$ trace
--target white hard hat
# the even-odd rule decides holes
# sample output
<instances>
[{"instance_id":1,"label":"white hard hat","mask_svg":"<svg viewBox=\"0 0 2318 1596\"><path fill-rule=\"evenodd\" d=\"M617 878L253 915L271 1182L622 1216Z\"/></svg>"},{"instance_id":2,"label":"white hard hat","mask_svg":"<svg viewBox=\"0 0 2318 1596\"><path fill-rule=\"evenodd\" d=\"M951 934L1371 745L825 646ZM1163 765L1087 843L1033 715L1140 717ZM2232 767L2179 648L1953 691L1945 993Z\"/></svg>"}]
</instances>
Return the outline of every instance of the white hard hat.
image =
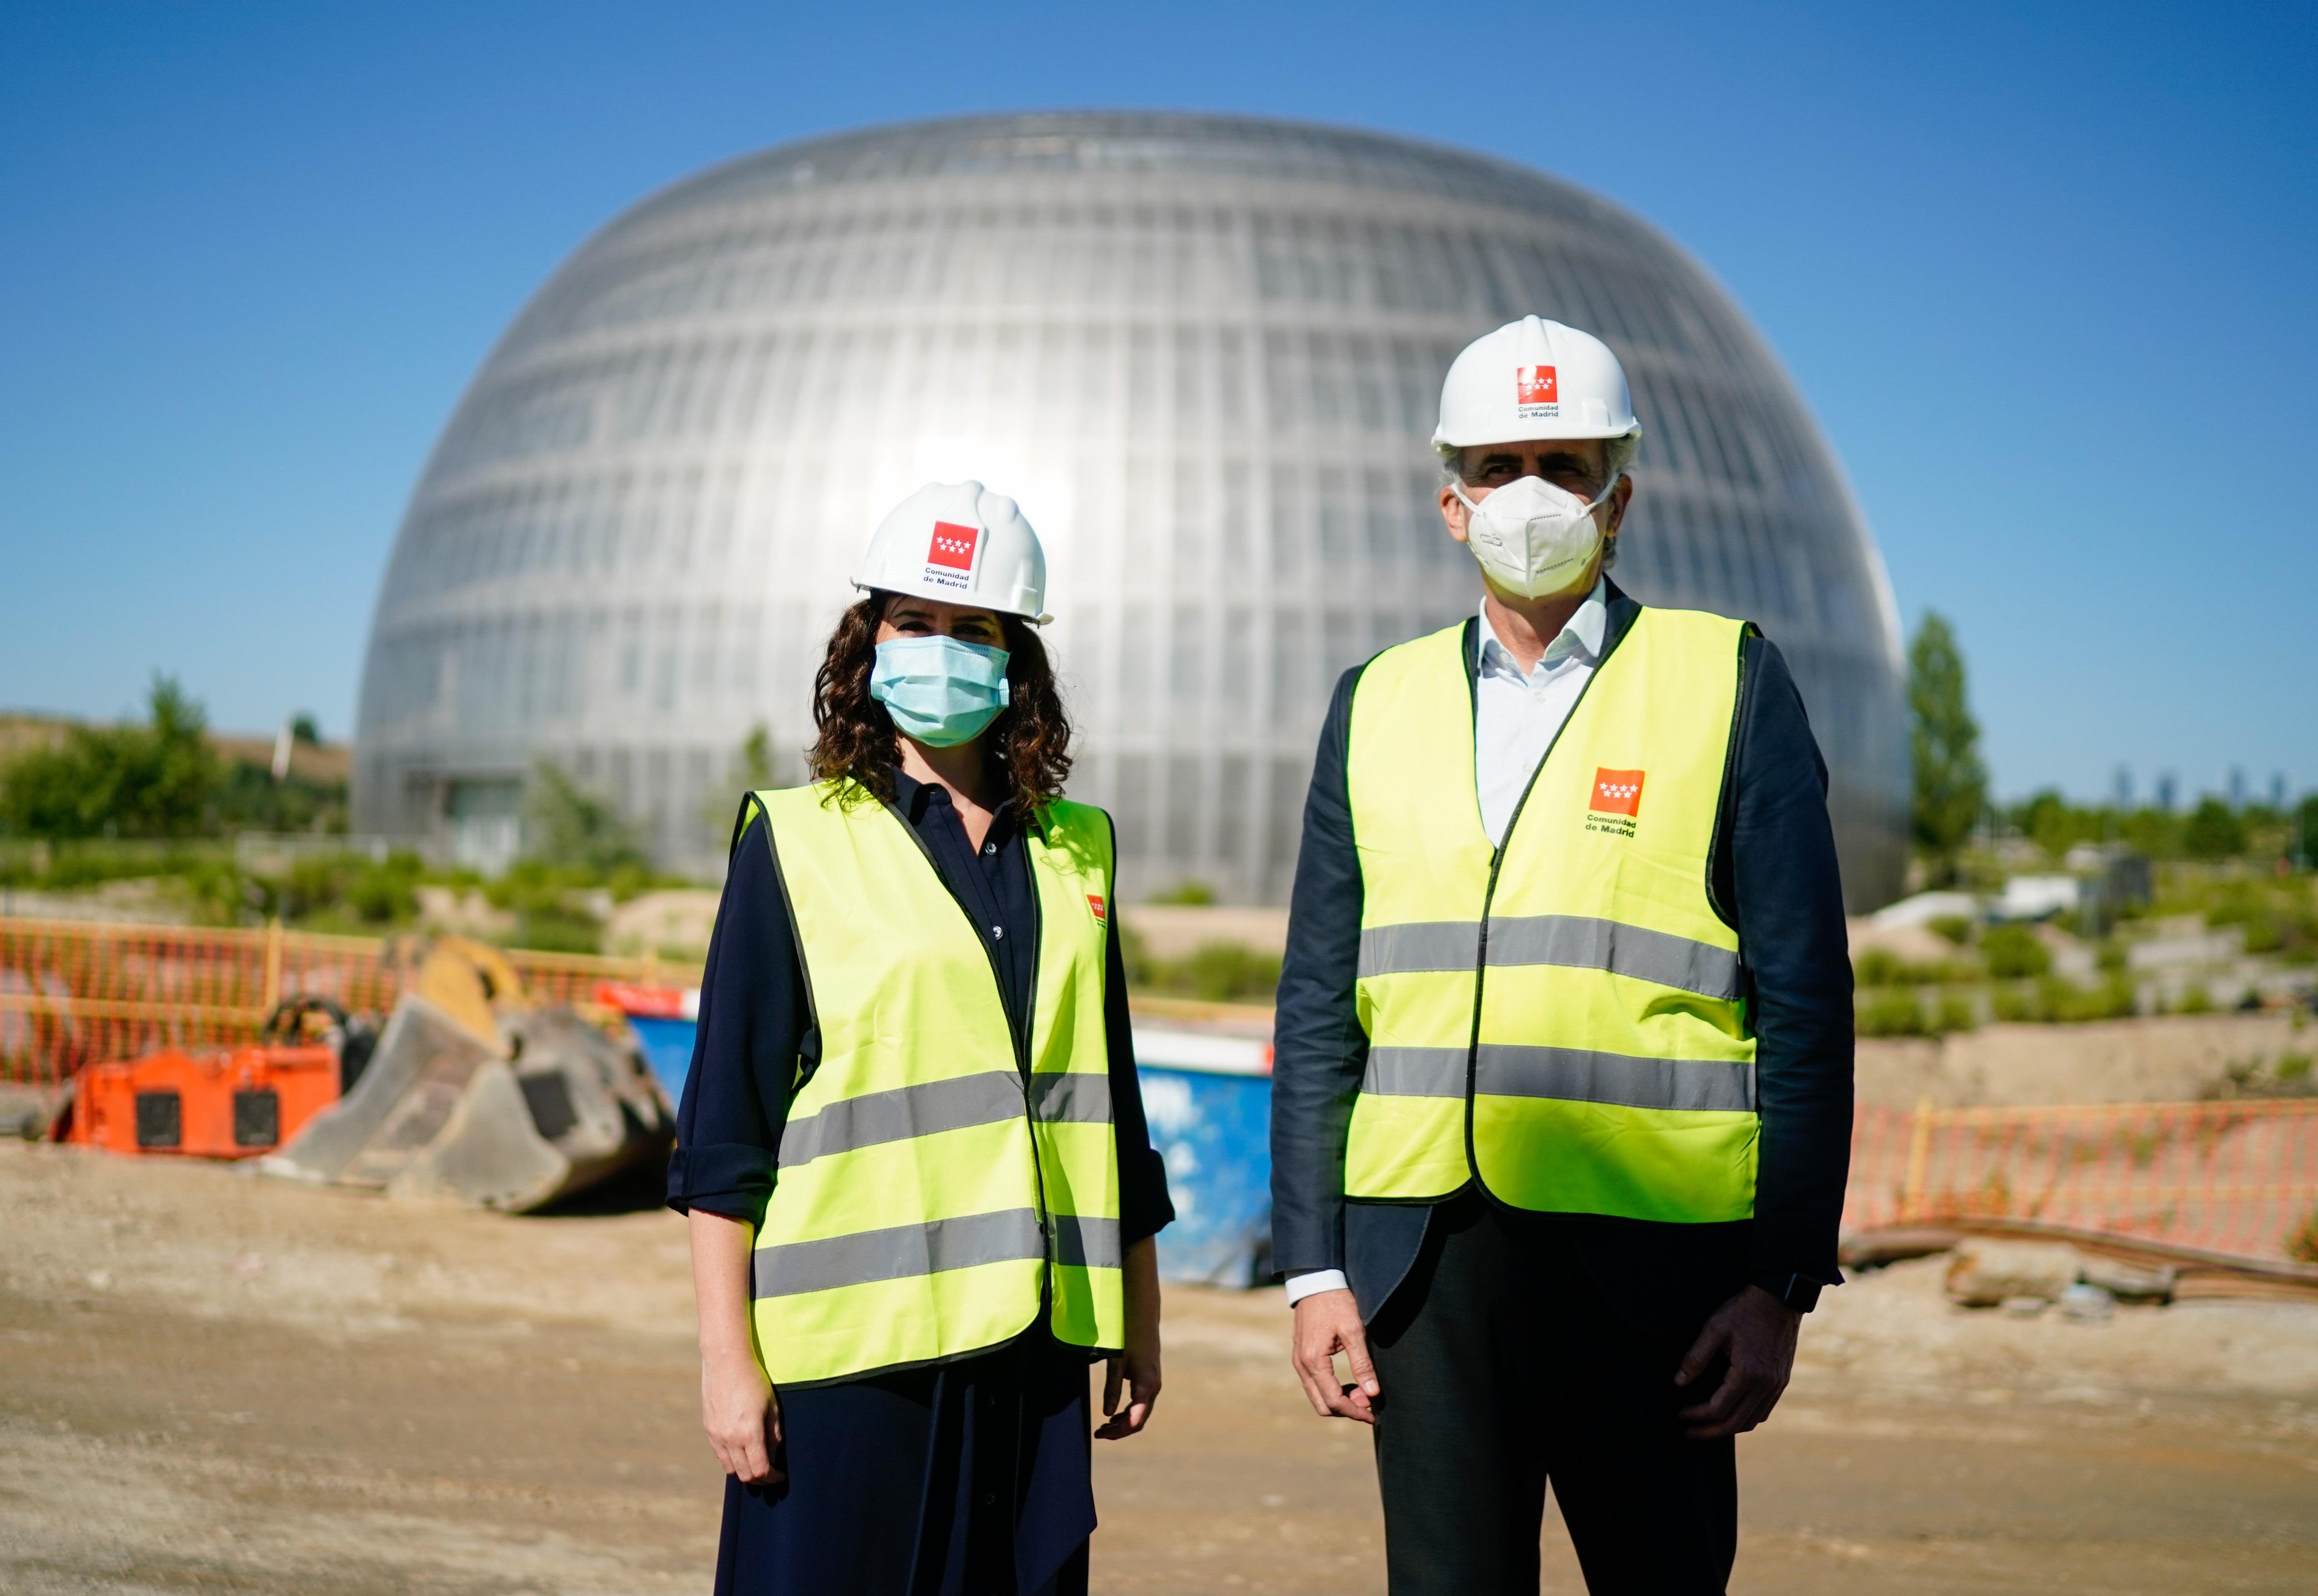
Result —
<instances>
[{"instance_id":1,"label":"white hard hat","mask_svg":"<svg viewBox=\"0 0 2318 1596\"><path fill-rule=\"evenodd\" d=\"M1047 569L1040 542L1014 500L988 491L980 482L925 484L886 514L871 537L863 565L852 582L856 588L909 594L1012 614L1042 625L1052 618L1042 612Z\"/></svg>"},{"instance_id":2,"label":"white hard hat","mask_svg":"<svg viewBox=\"0 0 2318 1596\"><path fill-rule=\"evenodd\" d=\"M1442 453L1490 443L1560 438L1613 438L1640 437L1623 368L1605 343L1587 333L1532 314L1476 339L1457 356L1444 380L1433 446Z\"/></svg>"}]
</instances>

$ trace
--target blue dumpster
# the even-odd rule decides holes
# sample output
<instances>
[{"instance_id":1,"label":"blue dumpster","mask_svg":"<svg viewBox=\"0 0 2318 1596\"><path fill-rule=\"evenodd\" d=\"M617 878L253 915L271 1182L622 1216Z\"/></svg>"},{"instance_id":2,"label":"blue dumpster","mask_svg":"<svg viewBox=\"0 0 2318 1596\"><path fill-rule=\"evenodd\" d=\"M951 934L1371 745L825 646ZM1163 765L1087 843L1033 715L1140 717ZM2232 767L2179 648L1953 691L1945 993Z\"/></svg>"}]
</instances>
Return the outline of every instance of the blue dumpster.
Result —
<instances>
[{"instance_id":1,"label":"blue dumpster","mask_svg":"<svg viewBox=\"0 0 2318 1596\"><path fill-rule=\"evenodd\" d=\"M643 1050L647 1060L669 1094L671 1102L680 1102L695 1044L697 1023L693 1019L661 1017L630 1014L627 1019Z\"/></svg>"},{"instance_id":2,"label":"blue dumpster","mask_svg":"<svg viewBox=\"0 0 2318 1596\"><path fill-rule=\"evenodd\" d=\"M1270 1115L1270 1044L1258 1037L1151 1027L1137 1023L1134 1038L1142 1094L1153 1144L1164 1161L1177 1220L1157 1237L1161 1274L1167 1279L1240 1288L1268 1282L1271 1271Z\"/></svg>"}]
</instances>

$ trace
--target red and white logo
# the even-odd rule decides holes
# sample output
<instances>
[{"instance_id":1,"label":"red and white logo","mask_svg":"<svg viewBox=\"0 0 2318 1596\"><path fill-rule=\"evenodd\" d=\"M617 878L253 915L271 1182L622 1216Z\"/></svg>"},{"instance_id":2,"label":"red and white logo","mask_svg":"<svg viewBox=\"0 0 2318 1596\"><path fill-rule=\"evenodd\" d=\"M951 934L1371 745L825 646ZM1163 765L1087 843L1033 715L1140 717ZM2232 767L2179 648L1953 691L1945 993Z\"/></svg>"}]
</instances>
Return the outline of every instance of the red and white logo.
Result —
<instances>
[{"instance_id":1,"label":"red and white logo","mask_svg":"<svg viewBox=\"0 0 2318 1596\"><path fill-rule=\"evenodd\" d=\"M1640 795L1645 777L1644 771L1625 771L1597 768L1589 809L1595 813L1638 816Z\"/></svg>"},{"instance_id":2,"label":"red and white logo","mask_svg":"<svg viewBox=\"0 0 2318 1596\"><path fill-rule=\"evenodd\" d=\"M1098 924L1107 924L1107 907L1105 900L1101 895L1089 894L1087 899L1094 919Z\"/></svg>"},{"instance_id":3,"label":"red and white logo","mask_svg":"<svg viewBox=\"0 0 2318 1596\"><path fill-rule=\"evenodd\" d=\"M979 527L938 520L934 526L927 558L928 564L964 571L971 571L979 535Z\"/></svg>"},{"instance_id":4,"label":"red and white logo","mask_svg":"<svg viewBox=\"0 0 2318 1596\"><path fill-rule=\"evenodd\" d=\"M1521 405L1558 403L1558 369L1553 365L1516 366L1516 403Z\"/></svg>"}]
</instances>

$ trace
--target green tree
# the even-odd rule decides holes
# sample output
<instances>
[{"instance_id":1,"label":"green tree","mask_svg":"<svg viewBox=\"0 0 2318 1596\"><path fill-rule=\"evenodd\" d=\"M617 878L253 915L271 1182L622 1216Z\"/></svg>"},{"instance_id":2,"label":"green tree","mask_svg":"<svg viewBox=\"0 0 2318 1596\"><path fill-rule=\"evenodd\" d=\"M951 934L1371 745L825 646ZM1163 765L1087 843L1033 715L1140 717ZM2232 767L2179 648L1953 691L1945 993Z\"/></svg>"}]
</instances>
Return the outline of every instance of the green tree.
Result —
<instances>
[{"instance_id":1,"label":"green tree","mask_svg":"<svg viewBox=\"0 0 2318 1596\"><path fill-rule=\"evenodd\" d=\"M1965 666L1948 622L1936 612L1927 612L1910 645L1909 694L1914 777L1913 835L1938 885L1954 880L1958 855L1985 803L1986 773L1977 751L1978 727L1968 708Z\"/></svg>"},{"instance_id":2,"label":"green tree","mask_svg":"<svg viewBox=\"0 0 2318 1596\"><path fill-rule=\"evenodd\" d=\"M608 801L583 789L561 769L544 760L535 765L526 805L526 856L537 862L604 876L622 868L642 868L648 860L635 834Z\"/></svg>"},{"instance_id":3,"label":"green tree","mask_svg":"<svg viewBox=\"0 0 2318 1596\"><path fill-rule=\"evenodd\" d=\"M22 753L0 771L0 825L11 833L63 838L110 834L181 838L210 828L224 777L221 762L208 742L205 711L173 677L156 675L149 695L148 725L73 727L61 745Z\"/></svg>"},{"instance_id":4,"label":"green tree","mask_svg":"<svg viewBox=\"0 0 2318 1596\"><path fill-rule=\"evenodd\" d=\"M775 758L768 729L763 721L753 724L739 752L736 772L747 792L773 788L776 784Z\"/></svg>"},{"instance_id":5,"label":"green tree","mask_svg":"<svg viewBox=\"0 0 2318 1596\"><path fill-rule=\"evenodd\" d=\"M2245 828L2241 818L2224 800L2209 795L2202 799L2188 817L2182 833L2182 848L2192 858L2208 860L2233 858L2243 852L2246 846Z\"/></svg>"},{"instance_id":6,"label":"green tree","mask_svg":"<svg viewBox=\"0 0 2318 1596\"><path fill-rule=\"evenodd\" d=\"M723 785L712 782L700 801L699 820L709 834L722 842L735 822L736 813L746 794L777 787L776 756L768 728L763 721L755 723L732 756Z\"/></svg>"}]
</instances>

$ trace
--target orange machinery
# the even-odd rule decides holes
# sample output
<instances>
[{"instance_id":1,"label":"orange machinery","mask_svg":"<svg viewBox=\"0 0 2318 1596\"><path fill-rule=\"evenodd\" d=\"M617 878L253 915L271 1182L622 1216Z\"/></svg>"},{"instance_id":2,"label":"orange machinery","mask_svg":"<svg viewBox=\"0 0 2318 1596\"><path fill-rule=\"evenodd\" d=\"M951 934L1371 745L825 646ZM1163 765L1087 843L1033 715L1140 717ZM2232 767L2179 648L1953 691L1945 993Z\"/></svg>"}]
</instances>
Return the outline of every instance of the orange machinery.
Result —
<instances>
[{"instance_id":1,"label":"orange machinery","mask_svg":"<svg viewBox=\"0 0 2318 1596\"><path fill-rule=\"evenodd\" d=\"M62 1140L130 1154L175 1154L231 1159L265 1154L291 1139L313 1117L340 1097L340 1059L328 1045L261 1045L195 1054L172 1048L131 1060L92 1065L79 1072Z\"/></svg>"}]
</instances>

